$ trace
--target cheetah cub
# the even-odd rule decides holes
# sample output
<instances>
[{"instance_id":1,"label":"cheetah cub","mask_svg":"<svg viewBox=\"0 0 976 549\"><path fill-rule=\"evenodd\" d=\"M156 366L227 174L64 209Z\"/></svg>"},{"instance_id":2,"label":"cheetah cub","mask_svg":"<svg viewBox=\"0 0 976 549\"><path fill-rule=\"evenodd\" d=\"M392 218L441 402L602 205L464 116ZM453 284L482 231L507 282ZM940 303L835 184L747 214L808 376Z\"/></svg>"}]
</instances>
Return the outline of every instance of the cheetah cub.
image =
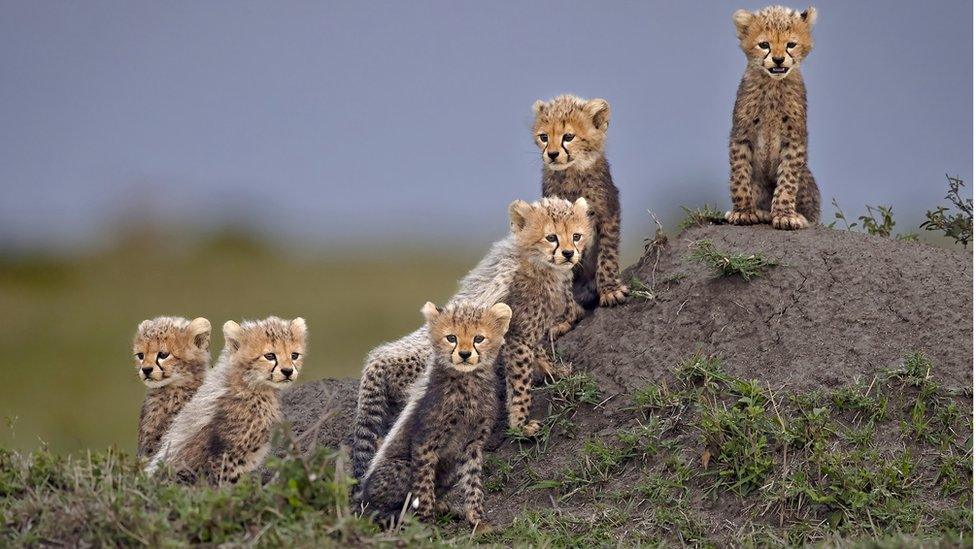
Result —
<instances>
[{"instance_id":1,"label":"cheetah cub","mask_svg":"<svg viewBox=\"0 0 976 549\"><path fill-rule=\"evenodd\" d=\"M133 347L137 375L147 388L140 415L137 453L138 457L151 458L159 449L161 439L174 418L202 384L210 361L210 343L211 323L205 318L197 318L191 321L180 317L159 317L140 323L134 336Z\"/></svg>"},{"instance_id":2,"label":"cheetah cub","mask_svg":"<svg viewBox=\"0 0 976 549\"><path fill-rule=\"evenodd\" d=\"M429 342L428 325L424 326L401 339L381 345L369 353L365 361L359 389L352 447L352 459L354 478L361 479L375 453L380 439L390 428L390 424L408 400L408 389L427 367L432 355ZM535 231L534 226L511 226L512 235L494 244L487 256L460 282L458 293L448 302L448 306L466 301L474 306L487 307L499 302L509 302L518 315L523 304L508 300L509 290L516 272L527 265L536 268L525 257L535 254L535 232L531 236L519 235L526 230ZM572 298L572 286L563 288L565 295L559 302L567 304L558 322L550 328L550 335L555 337L569 330L582 317L582 310ZM558 220L572 204L562 199L544 199L532 206L539 206L544 200L549 204L563 204L562 208L541 207L542 216L550 216L548 223L554 226ZM572 274L556 269L547 272L554 277L566 277ZM573 258L574 265L580 260L578 255ZM531 307L531 301L523 306Z\"/></svg>"},{"instance_id":3,"label":"cheetah cub","mask_svg":"<svg viewBox=\"0 0 976 549\"><path fill-rule=\"evenodd\" d=\"M438 498L460 482L464 494L464 516L471 525L480 530L488 529L484 516L481 476L483 447L494 426L499 410L496 388L495 361L512 317L512 310L503 302L487 308L462 303L440 309L428 302L421 310L427 321L430 348L433 354L431 365L411 388L411 398L373 459L362 481L362 502L385 518L397 514L409 496L409 505L423 521L432 518Z\"/></svg>"},{"instance_id":4,"label":"cheetah cub","mask_svg":"<svg viewBox=\"0 0 976 549\"><path fill-rule=\"evenodd\" d=\"M581 197L574 202L558 198L545 198L533 204L517 200L510 205L511 224L515 227L520 263L511 283L508 300L514 306L508 342L502 350L501 360L505 370L509 427L528 436L536 435L541 425L537 420L527 420L532 400L531 390L533 373L537 371L555 378L567 375L571 372L569 365L557 365L547 354L546 348L553 330L564 322L567 314L574 315L573 270L583 257L593 233L587 200Z\"/></svg>"},{"instance_id":5,"label":"cheetah cub","mask_svg":"<svg viewBox=\"0 0 976 549\"><path fill-rule=\"evenodd\" d=\"M408 389L425 369L432 355L429 339L427 324L396 341L383 344L371 351L365 359L358 395L352 450L353 477L361 479L376 451L379 441L408 399ZM474 306L488 307L505 300L510 282L518 264L514 237L510 236L492 245L487 255L460 281L458 291L447 304L466 302Z\"/></svg>"},{"instance_id":6,"label":"cheetah cub","mask_svg":"<svg viewBox=\"0 0 976 549\"><path fill-rule=\"evenodd\" d=\"M593 217L594 233L591 246L575 278L574 291L577 300L586 308L616 305L623 302L629 290L619 279L620 206L618 189L613 182L605 152L605 142L610 116L610 104L604 99L585 100L571 95L561 95L548 102L536 101L533 107L535 118L533 129L535 142L542 152L542 195L548 197L561 197L572 201L582 197L586 199Z\"/></svg>"},{"instance_id":7,"label":"cheetah cub","mask_svg":"<svg viewBox=\"0 0 976 549\"><path fill-rule=\"evenodd\" d=\"M735 103L730 141L730 182L732 210L725 215L730 223L744 225L771 222L776 229L804 229L820 220L820 192L808 166L807 153L808 142L806 92L799 65L814 47L811 32L818 13L813 7L801 12L780 6L771 6L753 13L743 10L735 11L733 18L740 46L747 58L747 66L739 86Z\"/></svg>"},{"instance_id":8,"label":"cheetah cub","mask_svg":"<svg viewBox=\"0 0 976 549\"><path fill-rule=\"evenodd\" d=\"M225 342L218 364L207 376L201 388L175 419L147 470L150 474L164 464L170 465L182 476L203 477L214 483L233 482L261 465L269 450L272 430L281 420L279 391L296 380L303 364L307 331L304 319L285 320L272 316L260 321L226 322L223 327Z\"/></svg>"}]
</instances>

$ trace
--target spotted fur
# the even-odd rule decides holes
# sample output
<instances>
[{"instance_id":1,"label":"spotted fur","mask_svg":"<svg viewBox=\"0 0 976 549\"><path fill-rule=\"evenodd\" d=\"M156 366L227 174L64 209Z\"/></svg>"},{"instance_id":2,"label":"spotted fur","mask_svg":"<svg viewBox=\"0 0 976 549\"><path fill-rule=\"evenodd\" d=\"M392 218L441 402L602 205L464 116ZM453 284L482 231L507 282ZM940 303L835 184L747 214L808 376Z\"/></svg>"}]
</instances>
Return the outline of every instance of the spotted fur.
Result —
<instances>
[{"instance_id":1,"label":"spotted fur","mask_svg":"<svg viewBox=\"0 0 976 549\"><path fill-rule=\"evenodd\" d=\"M371 462L362 482L362 501L367 509L383 517L397 514L405 505L426 521L432 518L439 497L459 483L464 492L464 516L473 527L482 528L486 526L481 479L483 446L497 419L499 405L495 389L495 363L512 315L511 309L503 302L487 308L461 302L441 310L429 302L422 309L427 321L428 344L432 353L431 364L412 389L412 397Z\"/></svg>"},{"instance_id":2,"label":"spotted fur","mask_svg":"<svg viewBox=\"0 0 976 549\"><path fill-rule=\"evenodd\" d=\"M542 154L542 195L548 197L560 197L572 201L582 197L586 199L593 219L594 233L591 246L575 277L574 292L578 301L585 307L612 306L623 302L629 290L619 279L620 210L618 189L613 182L605 153L605 142L610 116L610 104L604 99L585 100L571 95L561 95L547 102L537 101L533 107L535 118L533 129L534 139Z\"/></svg>"},{"instance_id":3,"label":"spotted fur","mask_svg":"<svg viewBox=\"0 0 976 549\"><path fill-rule=\"evenodd\" d=\"M501 359L506 377L508 423L510 428L532 437L541 426L537 420L528 420L532 402L531 390L534 372L557 378L571 373L571 365L555 363L547 353L549 338L555 328L575 309L571 291L574 267L581 261L592 237L593 230L586 199L580 198L573 202L559 198L544 198L533 204L517 200L510 205L510 216L520 251L519 264L511 284L508 300L513 306L513 317Z\"/></svg>"},{"instance_id":4,"label":"spotted fur","mask_svg":"<svg viewBox=\"0 0 976 549\"><path fill-rule=\"evenodd\" d=\"M732 210L725 215L729 222L742 225L771 222L777 229L801 229L820 222L820 191L808 166L808 142L806 92L799 65L814 47L811 32L817 13L812 7L802 12L779 6L771 6L754 13L739 9L733 16L740 45L747 58L747 66L739 86L733 114L733 125L730 137L730 183Z\"/></svg>"},{"instance_id":5,"label":"spotted fur","mask_svg":"<svg viewBox=\"0 0 976 549\"><path fill-rule=\"evenodd\" d=\"M182 475L193 477L202 476L215 483L235 482L243 475L260 466L268 452L272 430L281 420L279 391L292 383L298 376L304 360L307 331L304 319L284 320L277 317L270 317L261 321L225 322L223 329L225 344L217 365L208 374L202 386L174 420L146 471L153 472L163 465L168 465Z\"/></svg>"},{"instance_id":6,"label":"spotted fur","mask_svg":"<svg viewBox=\"0 0 976 549\"><path fill-rule=\"evenodd\" d=\"M181 317L158 317L139 324L133 342L133 352L137 376L148 388L140 411L137 457L150 458L159 448L161 439L174 418L201 385L210 361L210 322L204 318L197 318L191 321Z\"/></svg>"}]
</instances>

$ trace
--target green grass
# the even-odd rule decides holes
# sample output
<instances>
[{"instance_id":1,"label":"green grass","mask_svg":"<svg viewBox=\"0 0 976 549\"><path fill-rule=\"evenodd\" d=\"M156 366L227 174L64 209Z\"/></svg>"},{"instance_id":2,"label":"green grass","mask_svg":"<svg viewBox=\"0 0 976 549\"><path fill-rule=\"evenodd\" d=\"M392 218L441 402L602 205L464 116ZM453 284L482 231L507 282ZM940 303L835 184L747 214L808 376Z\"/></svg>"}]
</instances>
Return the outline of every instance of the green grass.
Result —
<instances>
[{"instance_id":1,"label":"green grass","mask_svg":"<svg viewBox=\"0 0 976 549\"><path fill-rule=\"evenodd\" d=\"M465 546L472 545L563 547L623 545L717 547L732 543L746 547L794 545L865 547L968 545L972 539L972 462L971 419L960 410L959 396L933 378L931 361L921 355L908 355L900 367L821 393L780 393L760 381L742 379L724 370L721 358L698 352L675 367L672 380L637 387L623 413L632 415L608 432L587 435L564 467L550 471L536 466L555 440L579 436L574 419L582 409L602 404L594 377L578 373L539 390L548 397L553 417L541 437L511 442L518 450L506 460L491 454L486 459L485 489L553 495L554 510L539 510L535 504L490 535L472 538L462 524L444 521L425 526L408 517L395 531L385 531L357 514L347 498L350 480L341 473L341 455L323 447L309 455L271 459L264 483L251 476L234 486L178 485L144 476L134 458L115 449L82 455L60 455L43 448L27 454L0 449L0 546L67 545L186 545L322 546L355 545ZM712 498L740 510L735 533L706 515ZM918 421L918 429L898 430L896 425Z\"/></svg>"},{"instance_id":2,"label":"green grass","mask_svg":"<svg viewBox=\"0 0 976 549\"><path fill-rule=\"evenodd\" d=\"M447 542L430 529L408 519L397 533L383 532L368 519L355 515L348 499L349 479L336 472L336 453L322 448L310 456L270 460L271 480L264 485L251 476L232 486L216 487L171 484L143 475L136 460L117 449L74 457L54 454L43 448L27 455L0 449L0 513L5 527L0 528L0 546L71 545L118 546L122 545L181 546L188 544L274 546L327 546L400 542L425 545Z\"/></svg>"},{"instance_id":3,"label":"green grass","mask_svg":"<svg viewBox=\"0 0 976 549\"><path fill-rule=\"evenodd\" d=\"M759 253L748 254L735 252L724 252L716 249L713 243L707 239L695 242L691 258L701 263L709 265L716 271L717 275L724 278L738 276L747 281L764 273L767 269L779 265L775 260L768 259Z\"/></svg>"},{"instance_id":4,"label":"green grass","mask_svg":"<svg viewBox=\"0 0 976 549\"><path fill-rule=\"evenodd\" d=\"M678 229L680 230L712 224L725 224L725 213L709 204L696 208L689 208L684 206L680 206L686 215L678 224Z\"/></svg>"},{"instance_id":5,"label":"green grass","mask_svg":"<svg viewBox=\"0 0 976 549\"><path fill-rule=\"evenodd\" d=\"M961 412L957 393L942 386L931 376L932 363L920 354L908 354L899 368L822 393L778 393L761 381L741 379L725 371L720 358L699 352L676 366L672 384L662 381L637 388L630 397L634 426L621 425L613 437L588 438L570 465L536 479L531 488L552 491L560 507L607 499L607 486L619 487L611 500L621 509L639 509L622 528L648 544L708 546L729 541L699 516L693 501L719 499L744 509L742 528L734 543L746 546L821 544L828 546L916 546L936 543L969 544L972 539L972 419ZM642 479L631 489L617 479L636 477Z\"/></svg>"},{"instance_id":6,"label":"green grass","mask_svg":"<svg viewBox=\"0 0 976 549\"><path fill-rule=\"evenodd\" d=\"M139 407L145 391L135 376L131 356L131 339L138 321L161 314L208 317L215 327L213 356L222 344L219 328L226 319L255 318L271 314L306 317L310 330L310 348L301 380L359 375L364 355L374 346L413 330L423 322L418 308L428 299L440 303L453 293L457 279L475 263L477 256L434 256L402 250L395 252L293 252L243 237L225 236L181 246L162 246L159 239L129 242L109 251L73 258L0 258L0 365L5 375L0 387L0 425L13 424L13 429L0 428L0 445L27 450L46 442L52 451L61 452L113 446L134 451Z\"/></svg>"}]
</instances>

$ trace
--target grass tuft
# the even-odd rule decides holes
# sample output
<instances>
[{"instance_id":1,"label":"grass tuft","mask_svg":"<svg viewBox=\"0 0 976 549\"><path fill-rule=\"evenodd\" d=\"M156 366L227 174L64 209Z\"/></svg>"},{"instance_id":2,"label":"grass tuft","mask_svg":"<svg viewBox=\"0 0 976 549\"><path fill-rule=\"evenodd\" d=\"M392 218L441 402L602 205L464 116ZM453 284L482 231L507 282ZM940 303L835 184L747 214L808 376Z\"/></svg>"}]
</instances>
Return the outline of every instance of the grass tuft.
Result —
<instances>
[{"instance_id":1,"label":"grass tuft","mask_svg":"<svg viewBox=\"0 0 976 549\"><path fill-rule=\"evenodd\" d=\"M702 240L695 243L691 258L701 263L707 264L714 268L720 277L727 277L738 276L747 281L760 275L769 268L780 264L774 260L767 259L760 253L747 254L718 251L710 240Z\"/></svg>"},{"instance_id":2,"label":"grass tuft","mask_svg":"<svg viewBox=\"0 0 976 549\"><path fill-rule=\"evenodd\" d=\"M680 230L712 224L725 224L725 213L707 204L700 207L692 209L684 206L680 206L686 215L678 224L679 231Z\"/></svg>"}]
</instances>

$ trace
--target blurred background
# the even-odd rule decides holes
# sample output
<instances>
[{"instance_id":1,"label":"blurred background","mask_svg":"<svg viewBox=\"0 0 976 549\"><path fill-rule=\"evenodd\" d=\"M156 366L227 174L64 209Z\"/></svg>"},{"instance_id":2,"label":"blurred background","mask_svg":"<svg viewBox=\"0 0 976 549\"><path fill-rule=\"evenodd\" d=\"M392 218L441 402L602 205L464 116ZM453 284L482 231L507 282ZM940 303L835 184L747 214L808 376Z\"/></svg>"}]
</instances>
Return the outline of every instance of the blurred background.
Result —
<instances>
[{"instance_id":1,"label":"blurred background","mask_svg":"<svg viewBox=\"0 0 976 549\"><path fill-rule=\"evenodd\" d=\"M61 452L113 445L134 450L138 410L144 392L132 366L130 340L138 321L161 314L208 317L217 328L228 318L304 315L313 334L304 379L357 375L365 352L420 325L419 307L427 300L445 301L457 280L507 228L506 204L538 196L540 162L530 132L532 101L566 92L607 99L613 105L607 150L622 197L625 263L635 259L652 227L648 209L672 227L682 215L680 205L727 207L727 139L735 93L744 65L730 18L736 8L759 9L763 2L370 2L0 2L0 369L0 445L27 448L44 443ZM811 166L823 193L825 222L833 219L832 197L853 221L867 204L892 206L900 232L917 230L925 211L943 203L947 173L972 181L973 3L963 0L933 2L820 0L815 49L802 68L808 87Z\"/></svg>"}]
</instances>

